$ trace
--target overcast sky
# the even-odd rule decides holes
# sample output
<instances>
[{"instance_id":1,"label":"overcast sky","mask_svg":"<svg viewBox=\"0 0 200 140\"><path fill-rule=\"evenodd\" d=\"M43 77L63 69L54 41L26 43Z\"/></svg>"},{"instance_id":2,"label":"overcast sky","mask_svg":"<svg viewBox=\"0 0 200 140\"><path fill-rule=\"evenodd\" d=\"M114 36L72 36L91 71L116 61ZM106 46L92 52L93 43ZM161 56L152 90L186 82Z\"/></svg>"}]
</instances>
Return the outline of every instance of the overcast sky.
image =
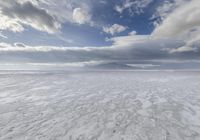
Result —
<instances>
[{"instance_id":1,"label":"overcast sky","mask_svg":"<svg viewBox=\"0 0 200 140\"><path fill-rule=\"evenodd\" d=\"M108 66L118 68L138 68L147 69L151 68L156 69L168 69L183 68L192 69L200 68L200 0L109 0L0 0L0 69L57 69L93 67L101 68Z\"/></svg>"}]
</instances>

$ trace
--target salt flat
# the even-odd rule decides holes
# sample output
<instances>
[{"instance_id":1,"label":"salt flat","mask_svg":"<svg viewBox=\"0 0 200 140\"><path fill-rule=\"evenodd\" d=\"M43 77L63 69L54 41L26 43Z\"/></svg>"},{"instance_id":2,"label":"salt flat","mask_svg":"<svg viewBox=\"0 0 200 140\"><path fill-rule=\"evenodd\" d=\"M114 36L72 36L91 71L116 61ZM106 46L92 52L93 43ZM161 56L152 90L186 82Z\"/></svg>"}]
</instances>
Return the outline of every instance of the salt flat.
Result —
<instances>
[{"instance_id":1,"label":"salt flat","mask_svg":"<svg viewBox=\"0 0 200 140\"><path fill-rule=\"evenodd\" d=\"M9 72L0 72L0 140L200 140L200 72L146 71L141 72L133 71L121 71L65 72Z\"/></svg>"}]
</instances>

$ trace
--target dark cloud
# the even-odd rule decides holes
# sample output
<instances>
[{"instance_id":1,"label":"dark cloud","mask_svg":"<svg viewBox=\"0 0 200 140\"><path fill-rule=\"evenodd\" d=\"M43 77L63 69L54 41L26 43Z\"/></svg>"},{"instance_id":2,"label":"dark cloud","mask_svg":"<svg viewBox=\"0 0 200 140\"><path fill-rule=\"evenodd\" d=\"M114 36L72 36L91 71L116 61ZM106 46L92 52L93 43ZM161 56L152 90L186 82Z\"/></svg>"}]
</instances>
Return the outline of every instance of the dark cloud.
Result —
<instances>
[{"instance_id":1,"label":"dark cloud","mask_svg":"<svg viewBox=\"0 0 200 140\"><path fill-rule=\"evenodd\" d=\"M1 6L0 9L2 16L6 16L7 20L11 21L10 22L10 24L14 22L18 24L23 24L28 25L38 30L43 31L50 33L54 33L55 32L60 28L60 24L56 21L55 17L49 14L45 9L41 9L37 7L30 2L19 3L15 1L6 1L1 4L0 5ZM4 24L9 24L7 23L6 23ZM14 26L13 24L12 26ZM21 31L20 29L19 31Z\"/></svg>"}]
</instances>

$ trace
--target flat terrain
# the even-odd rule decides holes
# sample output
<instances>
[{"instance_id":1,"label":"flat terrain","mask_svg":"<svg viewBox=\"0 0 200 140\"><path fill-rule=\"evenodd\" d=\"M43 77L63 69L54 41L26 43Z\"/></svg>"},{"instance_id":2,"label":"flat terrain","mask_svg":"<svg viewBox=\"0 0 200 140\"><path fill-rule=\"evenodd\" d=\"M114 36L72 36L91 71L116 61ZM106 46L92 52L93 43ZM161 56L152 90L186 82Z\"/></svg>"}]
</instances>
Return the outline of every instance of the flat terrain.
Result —
<instances>
[{"instance_id":1,"label":"flat terrain","mask_svg":"<svg viewBox=\"0 0 200 140\"><path fill-rule=\"evenodd\" d=\"M200 140L200 72L195 72L145 71L141 72L131 71L120 71L78 72L21 72L0 72L0 140Z\"/></svg>"}]
</instances>

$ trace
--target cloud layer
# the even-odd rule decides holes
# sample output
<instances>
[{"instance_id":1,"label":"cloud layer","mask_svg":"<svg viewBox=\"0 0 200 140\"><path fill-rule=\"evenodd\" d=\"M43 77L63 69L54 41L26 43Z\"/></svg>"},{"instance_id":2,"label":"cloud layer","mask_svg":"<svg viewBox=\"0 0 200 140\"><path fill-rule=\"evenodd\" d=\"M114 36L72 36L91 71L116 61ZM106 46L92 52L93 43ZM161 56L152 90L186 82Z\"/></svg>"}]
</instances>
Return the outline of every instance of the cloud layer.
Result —
<instances>
[{"instance_id":1,"label":"cloud layer","mask_svg":"<svg viewBox=\"0 0 200 140\"><path fill-rule=\"evenodd\" d=\"M154 39L149 36L128 35L130 36L124 36L111 38L109 41L112 41L113 46L95 47L67 47L45 46L27 46L23 44L19 43L12 45L4 43L0 43L0 63L4 64L7 63L27 63L31 64L36 63L36 64L40 63L45 65L51 63L52 63L52 66L58 64L65 64L62 66L76 66L73 64L78 64L82 67L85 63L88 66L92 65L107 64L115 64L122 66L122 65L131 66L137 66L134 64L153 65L157 68L157 65L161 65L164 63L161 61L172 61L176 60L180 62L188 60L198 60L200 57L199 49L191 54L191 52L187 52L175 53L168 51L180 47L178 46L183 46L184 42L174 40L166 39ZM158 63L154 64L154 62L155 61ZM148 63L146 64L146 60ZM88 63L93 62L95 63Z\"/></svg>"}]
</instances>

